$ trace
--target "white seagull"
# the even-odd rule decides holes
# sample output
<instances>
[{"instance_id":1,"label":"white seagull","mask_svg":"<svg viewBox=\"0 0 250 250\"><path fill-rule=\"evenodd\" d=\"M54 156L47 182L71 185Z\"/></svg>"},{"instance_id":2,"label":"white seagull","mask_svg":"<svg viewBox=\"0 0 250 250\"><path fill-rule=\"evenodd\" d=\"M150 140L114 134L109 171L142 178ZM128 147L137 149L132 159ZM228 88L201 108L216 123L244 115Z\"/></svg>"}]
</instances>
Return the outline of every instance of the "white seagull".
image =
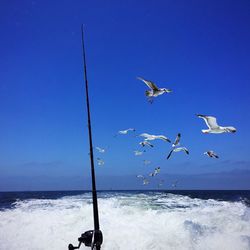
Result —
<instances>
[{"instance_id":1,"label":"white seagull","mask_svg":"<svg viewBox=\"0 0 250 250\"><path fill-rule=\"evenodd\" d=\"M178 133L176 138L173 144L172 143L172 147L175 147L179 145L180 143L179 144L181 135L182 134Z\"/></svg>"},{"instance_id":2,"label":"white seagull","mask_svg":"<svg viewBox=\"0 0 250 250\"><path fill-rule=\"evenodd\" d=\"M154 172L150 173L149 172L149 176L153 177L157 175L160 171L160 167L156 167L158 168L155 168Z\"/></svg>"},{"instance_id":3,"label":"white seagull","mask_svg":"<svg viewBox=\"0 0 250 250\"><path fill-rule=\"evenodd\" d=\"M144 178L144 176L142 175L138 175L135 177L140 178Z\"/></svg>"},{"instance_id":4,"label":"white seagull","mask_svg":"<svg viewBox=\"0 0 250 250\"><path fill-rule=\"evenodd\" d=\"M143 181L143 185L145 185L149 184L149 183L148 179L144 178Z\"/></svg>"},{"instance_id":5,"label":"white seagull","mask_svg":"<svg viewBox=\"0 0 250 250\"><path fill-rule=\"evenodd\" d=\"M164 88L158 88L152 81L146 80L145 79L141 77L138 77L136 78L144 82L150 89L145 92L146 96L150 98L156 97L165 93L169 93L173 91L172 90ZM151 98L150 101L152 102Z\"/></svg>"},{"instance_id":6,"label":"white seagull","mask_svg":"<svg viewBox=\"0 0 250 250\"><path fill-rule=\"evenodd\" d=\"M154 172L149 174L149 176L154 177L152 176L156 176L159 172L160 174L160 167L156 167L158 168L155 168Z\"/></svg>"},{"instance_id":7,"label":"white seagull","mask_svg":"<svg viewBox=\"0 0 250 250\"><path fill-rule=\"evenodd\" d=\"M130 129L122 130L118 131L119 134L126 134L130 131L133 131L134 133L135 129L133 128L128 128Z\"/></svg>"},{"instance_id":8,"label":"white seagull","mask_svg":"<svg viewBox=\"0 0 250 250\"><path fill-rule=\"evenodd\" d=\"M166 136L162 135L152 135L147 133L143 133L138 136L140 136L146 138L143 140L148 141L158 139L160 139L164 141L171 142Z\"/></svg>"},{"instance_id":9,"label":"white seagull","mask_svg":"<svg viewBox=\"0 0 250 250\"><path fill-rule=\"evenodd\" d=\"M172 182L172 188L176 188L177 186L178 180L175 180L173 184Z\"/></svg>"},{"instance_id":10,"label":"white seagull","mask_svg":"<svg viewBox=\"0 0 250 250\"><path fill-rule=\"evenodd\" d=\"M199 114L197 114L198 117L204 119L205 122L209 129L205 130L206 129L200 130L204 133L214 133L216 134L228 132L229 133L235 133L237 129L231 126L223 127L218 125L216 119L216 117L203 115Z\"/></svg>"},{"instance_id":11,"label":"white seagull","mask_svg":"<svg viewBox=\"0 0 250 250\"><path fill-rule=\"evenodd\" d=\"M207 155L208 157L215 158L219 158L219 156L213 151L212 150L204 152L204 155Z\"/></svg>"},{"instance_id":12,"label":"white seagull","mask_svg":"<svg viewBox=\"0 0 250 250\"><path fill-rule=\"evenodd\" d=\"M153 145L147 141L143 140L145 141L139 143L142 147L147 146L154 147L154 145Z\"/></svg>"},{"instance_id":13,"label":"white seagull","mask_svg":"<svg viewBox=\"0 0 250 250\"><path fill-rule=\"evenodd\" d=\"M105 153L105 149L98 147L95 148L97 149L99 153Z\"/></svg>"},{"instance_id":14,"label":"white seagull","mask_svg":"<svg viewBox=\"0 0 250 250\"><path fill-rule=\"evenodd\" d=\"M135 150L134 152L135 156L139 156L143 154L143 153L147 151L143 150L145 151L141 151Z\"/></svg>"},{"instance_id":15,"label":"white seagull","mask_svg":"<svg viewBox=\"0 0 250 250\"><path fill-rule=\"evenodd\" d=\"M104 162L101 158L97 158L97 164L100 166L104 165Z\"/></svg>"},{"instance_id":16,"label":"white seagull","mask_svg":"<svg viewBox=\"0 0 250 250\"><path fill-rule=\"evenodd\" d=\"M172 149L167 157L168 160L173 152L178 152L183 151L187 154L189 154L189 152L187 148L185 147L180 147Z\"/></svg>"}]
</instances>

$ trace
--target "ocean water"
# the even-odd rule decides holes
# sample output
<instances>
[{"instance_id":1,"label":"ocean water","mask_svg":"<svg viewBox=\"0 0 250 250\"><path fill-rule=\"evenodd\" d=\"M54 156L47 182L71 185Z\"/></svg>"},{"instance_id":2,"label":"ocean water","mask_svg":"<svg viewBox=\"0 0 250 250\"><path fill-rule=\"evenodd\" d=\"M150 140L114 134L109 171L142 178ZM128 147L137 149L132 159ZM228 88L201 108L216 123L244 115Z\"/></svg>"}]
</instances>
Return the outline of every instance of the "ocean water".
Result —
<instances>
[{"instance_id":1,"label":"ocean water","mask_svg":"<svg viewBox=\"0 0 250 250\"><path fill-rule=\"evenodd\" d=\"M117 192L98 192L99 202L100 224L104 237L103 250L220 250L250 250L250 191L174 191L170 193L163 191L137 191ZM84 232L93 228L91 193L87 192L29 192L25 193L18 192L14 193L0 193L0 250L43 250L47 249L58 250L66 249L69 243L77 244L77 238ZM89 249L83 245L81 249Z\"/></svg>"}]
</instances>

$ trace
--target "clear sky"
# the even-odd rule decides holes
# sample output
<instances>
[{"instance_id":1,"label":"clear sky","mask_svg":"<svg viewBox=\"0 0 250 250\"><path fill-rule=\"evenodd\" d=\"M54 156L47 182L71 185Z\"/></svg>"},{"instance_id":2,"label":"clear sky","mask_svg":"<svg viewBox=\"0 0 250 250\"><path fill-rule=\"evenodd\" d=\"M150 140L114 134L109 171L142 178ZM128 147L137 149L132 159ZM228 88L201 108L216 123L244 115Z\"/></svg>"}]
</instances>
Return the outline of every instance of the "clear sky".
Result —
<instances>
[{"instance_id":1,"label":"clear sky","mask_svg":"<svg viewBox=\"0 0 250 250\"><path fill-rule=\"evenodd\" d=\"M97 181L105 178L111 181L114 176L119 179L129 175L124 188L142 188L141 184L133 177L137 174L145 174L160 165L162 175L204 175L214 173L228 173L237 183L248 182L245 175L250 172L249 138L250 114L249 110L250 82L250 1L169 1L130 0L126 1L97 1L93 0L77 1L32 1L2 0L0 11L0 137L0 156L1 190L12 189L46 189L46 179L51 180L50 189L57 189L60 182L60 188L71 189L83 187L74 185L75 178L87 179L89 175L87 120L83 82L80 24L85 23L85 33L94 145L106 148L106 153L102 155L95 151L95 157L102 157L105 162L104 166L96 166ZM114 137L118 130L126 129L131 127L136 128L136 134L145 132L153 134L164 134L173 140L179 131L182 135L181 143L191 151L189 157L181 152L166 160L171 145L162 141L155 142L155 147L139 157L133 156L133 150L140 149L140 138L131 135ZM216 116L219 124L235 126L238 130L236 134L204 135L200 130L206 128L205 123L194 115L198 113ZM160 87L172 88L173 92L156 98L153 104L148 103L145 96L146 84L136 79L138 75L155 82ZM221 156L217 161L204 156L203 152L211 149L215 151ZM152 164L148 166L143 165L143 159L151 160ZM200 188L189 183L181 188ZM107 188L112 187L112 182L100 187ZM245 174L234 175L238 171ZM85 182L83 188L89 187Z\"/></svg>"}]
</instances>

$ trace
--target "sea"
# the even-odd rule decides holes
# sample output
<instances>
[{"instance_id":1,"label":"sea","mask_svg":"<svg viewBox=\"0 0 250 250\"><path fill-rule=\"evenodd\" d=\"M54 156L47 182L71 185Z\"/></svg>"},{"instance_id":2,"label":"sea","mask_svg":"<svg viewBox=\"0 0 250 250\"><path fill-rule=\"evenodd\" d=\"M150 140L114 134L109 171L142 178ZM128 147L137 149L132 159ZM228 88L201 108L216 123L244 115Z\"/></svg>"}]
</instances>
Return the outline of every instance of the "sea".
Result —
<instances>
[{"instance_id":1,"label":"sea","mask_svg":"<svg viewBox=\"0 0 250 250\"><path fill-rule=\"evenodd\" d=\"M178 190L162 191L98 191L98 198L100 225L104 239L101 249L106 250L250 250L250 191L183 191ZM92 194L88 191L53 191L49 192L0 192L0 250L59 250L68 249L68 244L77 245L79 236L84 232L93 228ZM82 245L81 249L91 249Z\"/></svg>"}]
</instances>

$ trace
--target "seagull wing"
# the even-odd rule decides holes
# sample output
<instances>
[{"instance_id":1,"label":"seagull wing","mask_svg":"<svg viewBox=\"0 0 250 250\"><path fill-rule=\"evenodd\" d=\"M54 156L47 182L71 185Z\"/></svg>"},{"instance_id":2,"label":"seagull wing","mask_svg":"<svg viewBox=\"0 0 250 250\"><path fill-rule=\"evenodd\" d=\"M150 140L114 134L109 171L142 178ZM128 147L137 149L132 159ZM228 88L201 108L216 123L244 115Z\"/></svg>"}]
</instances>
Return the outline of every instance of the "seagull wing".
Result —
<instances>
[{"instance_id":1,"label":"seagull wing","mask_svg":"<svg viewBox=\"0 0 250 250\"><path fill-rule=\"evenodd\" d=\"M159 90L159 89L152 81L146 80L140 77L138 77L136 78L144 82L150 89L155 90Z\"/></svg>"},{"instance_id":2,"label":"seagull wing","mask_svg":"<svg viewBox=\"0 0 250 250\"><path fill-rule=\"evenodd\" d=\"M174 147L178 145L180 140L181 135L179 132L172 146Z\"/></svg>"},{"instance_id":3,"label":"seagull wing","mask_svg":"<svg viewBox=\"0 0 250 250\"><path fill-rule=\"evenodd\" d=\"M169 159L173 151L172 149L167 157L167 159Z\"/></svg>"},{"instance_id":4,"label":"seagull wing","mask_svg":"<svg viewBox=\"0 0 250 250\"><path fill-rule=\"evenodd\" d=\"M172 150L175 152L178 152L183 151L187 154L189 154L189 152L187 148L183 147L179 147Z\"/></svg>"},{"instance_id":5,"label":"seagull wing","mask_svg":"<svg viewBox=\"0 0 250 250\"><path fill-rule=\"evenodd\" d=\"M171 143L171 142L166 136L160 135L159 134L158 139L160 139L166 141Z\"/></svg>"},{"instance_id":6,"label":"seagull wing","mask_svg":"<svg viewBox=\"0 0 250 250\"><path fill-rule=\"evenodd\" d=\"M189 152L187 148L183 147L182 150L187 154L189 154Z\"/></svg>"},{"instance_id":7,"label":"seagull wing","mask_svg":"<svg viewBox=\"0 0 250 250\"><path fill-rule=\"evenodd\" d=\"M210 129L214 129L219 127L217 123L216 117L203 115L197 115L198 117L204 119L204 120L206 124Z\"/></svg>"}]
</instances>

